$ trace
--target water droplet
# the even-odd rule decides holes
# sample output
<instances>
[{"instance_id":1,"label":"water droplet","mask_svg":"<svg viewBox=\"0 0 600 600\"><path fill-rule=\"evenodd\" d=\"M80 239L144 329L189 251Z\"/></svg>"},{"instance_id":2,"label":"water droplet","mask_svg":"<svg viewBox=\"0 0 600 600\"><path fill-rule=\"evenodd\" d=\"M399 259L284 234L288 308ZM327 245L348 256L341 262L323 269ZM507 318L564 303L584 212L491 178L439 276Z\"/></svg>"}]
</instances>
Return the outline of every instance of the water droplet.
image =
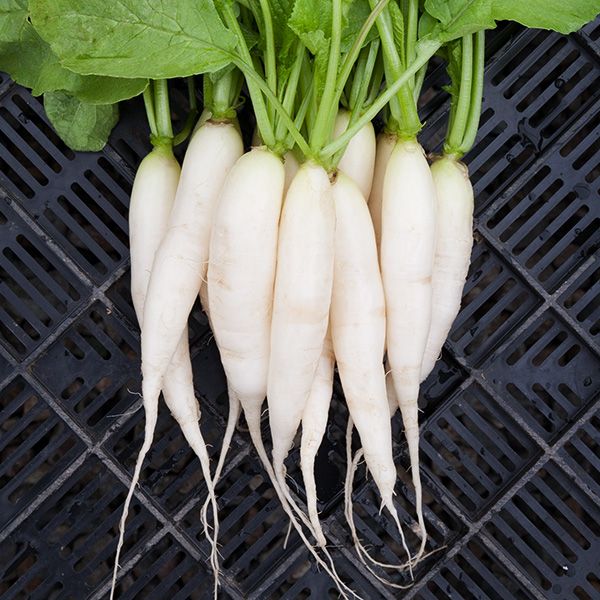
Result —
<instances>
[{"instance_id":1,"label":"water droplet","mask_svg":"<svg viewBox=\"0 0 600 600\"><path fill-rule=\"evenodd\" d=\"M583 383L584 387L589 387L592 383L592 378L588 376L589 377L584 378Z\"/></svg>"},{"instance_id":2,"label":"water droplet","mask_svg":"<svg viewBox=\"0 0 600 600\"><path fill-rule=\"evenodd\" d=\"M578 183L573 188L576 194L582 199L586 199L590 197L591 193L590 187L582 183Z\"/></svg>"}]
</instances>

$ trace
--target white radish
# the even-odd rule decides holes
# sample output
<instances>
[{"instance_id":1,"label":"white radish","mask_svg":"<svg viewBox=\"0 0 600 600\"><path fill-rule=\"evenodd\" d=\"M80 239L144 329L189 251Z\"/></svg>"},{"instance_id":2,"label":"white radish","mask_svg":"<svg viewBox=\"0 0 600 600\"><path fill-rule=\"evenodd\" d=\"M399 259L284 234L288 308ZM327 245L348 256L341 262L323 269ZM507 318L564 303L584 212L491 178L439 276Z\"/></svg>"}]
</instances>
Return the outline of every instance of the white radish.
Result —
<instances>
[{"instance_id":1,"label":"white radish","mask_svg":"<svg viewBox=\"0 0 600 600\"><path fill-rule=\"evenodd\" d=\"M302 540L320 564L333 578L341 589L345 586L334 571L329 555L331 570L315 553L290 509L286 496L272 468L265 450L260 429L261 408L267 392L272 341L271 322L273 310L280 213L283 200L284 172L283 162L266 148L254 148L238 160L225 182L214 221L210 247L210 263L208 273L208 295L211 322L227 378L230 395L239 401L244 412L251 438L286 512Z\"/></svg>"},{"instance_id":2,"label":"white radish","mask_svg":"<svg viewBox=\"0 0 600 600\"><path fill-rule=\"evenodd\" d=\"M271 334L271 349L267 393L273 448L272 453L274 470L284 489L284 462L300 423L316 371L327 329L333 277L333 264L335 217L328 174L323 168L310 161L300 168L288 191L281 217Z\"/></svg>"},{"instance_id":3,"label":"white radish","mask_svg":"<svg viewBox=\"0 0 600 600\"><path fill-rule=\"evenodd\" d=\"M393 500L394 491L397 475L393 457L391 427L383 362L386 328L384 292L378 265L376 243L368 209L364 198L355 183L343 173L339 173L332 189L336 216L334 274L330 319L332 341L341 381L350 415L358 430L366 462L381 495L382 503L390 512L400 532L410 562L410 554L404 540L402 529Z\"/></svg>"},{"instance_id":4,"label":"white radish","mask_svg":"<svg viewBox=\"0 0 600 600\"><path fill-rule=\"evenodd\" d=\"M376 158L376 141L374 129L372 123L368 122L352 138L348 144L338 164L338 170L344 173L353 179L362 193L364 198L369 198L372 188ZM352 113L344 109L340 109L337 114L334 127L334 138L339 137L348 127Z\"/></svg>"},{"instance_id":5,"label":"white radish","mask_svg":"<svg viewBox=\"0 0 600 600\"><path fill-rule=\"evenodd\" d=\"M322 547L326 544L317 513L317 500L314 473L314 462L325 432L332 391L335 360L330 335L325 341L310 395L302 419L301 464L306 491L309 517L317 536L317 540ZM355 135L346 148L337 168L355 181L365 198L371 188L375 158L375 136L372 124L370 122ZM334 130L334 137L339 137L347 128L352 114L341 108L337 114Z\"/></svg>"},{"instance_id":6,"label":"white radish","mask_svg":"<svg viewBox=\"0 0 600 600\"><path fill-rule=\"evenodd\" d=\"M415 140L398 141L389 159L384 182L382 211L381 268L386 300L387 328L387 350L392 379L403 421L409 452L413 483L415 488L417 519L420 527L421 545L416 560L422 557L426 541L426 532L422 509L422 492L419 467L419 445L418 400L421 366L430 328L432 297L431 281L435 246L436 224L435 206L436 202L435 189L431 172L422 148Z\"/></svg>"},{"instance_id":7,"label":"white radish","mask_svg":"<svg viewBox=\"0 0 600 600\"><path fill-rule=\"evenodd\" d=\"M469 266L473 239L473 223L474 195L467 168L464 164L451 157L442 157L433 163L431 171L437 194L437 223L436 246L432 282L432 312L430 329L421 369L421 380L425 379L433 368L460 308L462 293Z\"/></svg>"},{"instance_id":8,"label":"white radish","mask_svg":"<svg viewBox=\"0 0 600 600\"><path fill-rule=\"evenodd\" d=\"M134 308L140 322L146 296L149 275L157 248L163 238L180 176L180 168L170 148L160 146L155 148L142 161L136 173L131 193L129 213L129 225L131 268L131 291ZM124 505L119 527L119 535L111 588L111 600L113 597L121 549L123 544L126 520L136 484L139 479L143 462L151 446L158 417L158 395L151 400L144 398L145 424L143 444L138 454L132 479Z\"/></svg>"},{"instance_id":9,"label":"white radish","mask_svg":"<svg viewBox=\"0 0 600 600\"><path fill-rule=\"evenodd\" d=\"M331 340L329 335L325 341L310 394L302 418L301 465L306 491L309 517L320 546L325 546L325 540L317 513L317 500L314 470L314 462L325 432L332 392L333 376L335 361ZM338 169L353 179L365 198L371 188L375 158L375 136L372 124L368 123L352 138L339 162ZM340 109L337 114L334 129L334 137L341 135L348 127L351 115L347 110ZM298 168L297 164L291 161L288 169L288 156L295 158L289 151L286 155L286 183L288 172Z\"/></svg>"},{"instance_id":10,"label":"white radish","mask_svg":"<svg viewBox=\"0 0 600 600\"><path fill-rule=\"evenodd\" d=\"M131 274L131 293L134 309L140 323L142 315L155 254L166 232L180 176L181 169L170 148L157 145L142 161L137 171L132 188L129 209L129 231Z\"/></svg>"},{"instance_id":11,"label":"white radish","mask_svg":"<svg viewBox=\"0 0 600 600\"><path fill-rule=\"evenodd\" d=\"M367 198L378 249L379 251L381 244L381 231L383 190L385 175L389 159L397 141L397 136L383 132L377 136L376 149L376 155L371 192Z\"/></svg>"},{"instance_id":12,"label":"white radish","mask_svg":"<svg viewBox=\"0 0 600 600\"><path fill-rule=\"evenodd\" d=\"M148 289L147 299L144 309L144 327L142 331L142 390L144 402L155 403L163 386L163 377L187 324L187 320L207 271L210 230L214 208L225 179L232 166L243 152L242 138L234 124L208 121L198 129L191 140L186 154L167 233L156 254Z\"/></svg>"},{"instance_id":13,"label":"white radish","mask_svg":"<svg viewBox=\"0 0 600 600\"><path fill-rule=\"evenodd\" d=\"M302 472L306 493L306 500L309 518L315 532L318 544L323 547L327 544L320 523L317 510L317 495L314 469L315 459L325 433L332 395L333 379L335 360L331 338L328 334L323 342L323 347L311 389L302 417L302 431L300 455Z\"/></svg>"},{"instance_id":14,"label":"white radish","mask_svg":"<svg viewBox=\"0 0 600 600\"><path fill-rule=\"evenodd\" d=\"M165 234L180 176L180 168L170 149L166 147L157 147L143 160L137 172L132 191L129 212L129 225L131 268L131 292L134 307L139 324L143 327L143 309L154 256ZM198 423L200 416L198 404L194 392L191 363L188 345L187 327L165 375L164 388L165 401L173 416L180 426L186 439L200 460L210 499L213 504L215 522L214 539L209 536L205 520L205 532L212 546L211 561L215 575L215 594L218 580L218 567L216 541L217 525L216 504L211 479L208 453ZM125 523L134 488L139 478L143 461L151 445L158 412L157 404L149 407L146 402L146 422L143 446L139 453L120 524L120 534L111 589L111 598L114 593L119 556L123 541Z\"/></svg>"},{"instance_id":15,"label":"white radish","mask_svg":"<svg viewBox=\"0 0 600 600\"><path fill-rule=\"evenodd\" d=\"M351 592L338 576L329 553L322 548L329 562L329 567L320 559L304 535L289 507L293 508L316 539L317 533L291 496L285 478L285 460L301 421L311 390L327 331L333 279L333 262L335 219L329 176L323 168L310 161L301 166L293 180L286 196L280 220L276 275L273 298L273 308L267 394L272 445L273 468L267 468L283 506L292 524L315 559L333 578L342 596L346 597L345 589Z\"/></svg>"},{"instance_id":16,"label":"white radish","mask_svg":"<svg viewBox=\"0 0 600 600\"><path fill-rule=\"evenodd\" d=\"M278 228L283 195L284 171L282 161L268 150L259 147L242 156L233 167L223 187L213 225L210 246L210 262L208 272L208 299L213 330L227 378L230 395L241 403L252 439L263 462L269 463L263 445L260 429L262 406L266 396L270 348L271 320L277 252Z\"/></svg>"}]
</instances>

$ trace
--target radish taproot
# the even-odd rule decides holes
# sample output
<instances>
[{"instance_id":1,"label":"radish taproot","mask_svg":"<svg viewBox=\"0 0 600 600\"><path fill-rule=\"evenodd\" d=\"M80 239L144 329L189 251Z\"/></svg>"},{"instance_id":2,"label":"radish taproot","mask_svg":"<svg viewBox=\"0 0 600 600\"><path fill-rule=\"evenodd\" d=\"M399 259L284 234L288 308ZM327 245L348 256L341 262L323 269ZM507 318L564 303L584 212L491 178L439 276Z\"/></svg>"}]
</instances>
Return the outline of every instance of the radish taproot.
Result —
<instances>
[{"instance_id":1,"label":"radish taproot","mask_svg":"<svg viewBox=\"0 0 600 600\"><path fill-rule=\"evenodd\" d=\"M142 160L136 174L132 188L129 210L129 226L131 269L131 291L133 304L140 326L143 327L143 314L149 278L156 250L164 236L180 176L180 168L169 145L158 145ZM158 416L158 398L147 400L144 396L143 401L145 416L144 439L137 457L133 475L124 505L119 527L119 535L112 578L111 597L113 597L128 512L135 488L139 479L144 460L151 446ZM185 381L189 375L183 354L187 349L187 344L181 342L177 348L179 355L175 364L166 370L168 379L172 381L176 378ZM170 403L176 401L169 396Z\"/></svg>"},{"instance_id":2,"label":"radish taproot","mask_svg":"<svg viewBox=\"0 0 600 600\"><path fill-rule=\"evenodd\" d=\"M469 267L473 237L473 219L474 197L466 166L452 157L442 157L432 164L431 171L436 191L436 202L437 225L435 257L432 275L432 303L430 328L421 368L421 381L427 377L435 365L451 327L459 311L462 296L462 292Z\"/></svg>"},{"instance_id":3,"label":"radish taproot","mask_svg":"<svg viewBox=\"0 0 600 600\"><path fill-rule=\"evenodd\" d=\"M410 555L393 500L394 491L397 475L393 458L391 428L383 363L386 334L386 324L384 290L378 266L376 242L366 202L356 184L342 173L338 173L333 189L336 220L334 271L331 307L331 331L333 346L341 381L350 415L358 430L366 462L382 498L382 505L388 509L398 527L410 562Z\"/></svg>"},{"instance_id":4,"label":"radish taproot","mask_svg":"<svg viewBox=\"0 0 600 600\"><path fill-rule=\"evenodd\" d=\"M309 519L316 533L316 538L319 545L324 547L326 542L317 512L317 494L314 469L316 456L324 436L326 430L332 394L335 360L330 332L328 332L325 338L310 392L302 416L302 433L300 451L300 462L306 493L306 501Z\"/></svg>"},{"instance_id":5,"label":"radish taproot","mask_svg":"<svg viewBox=\"0 0 600 600\"><path fill-rule=\"evenodd\" d=\"M419 441L418 402L421 366L430 328L432 299L431 281L435 248L436 216L436 194L431 171L421 147L415 140L398 141L389 159L384 182L382 213L381 268L386 304L387 328L387 353L392 379L400 410L409 451L412 477L415 488L417 517L420 529L421 543L417 558L422 557L427 537L422 511L422 493L419 465Z\"/></svg>"},{"instance_id":6,"label":"radish taproot","mask_svg":"<svg viewBox=\"0 0 600 600\"><path fill-rule=\"evenodd\" d=\"M208 270L208 299L213 330L228 382L229 393L240 403L247 422L251 438L263 463L270 464L261 439L260 422L263 403L266 397L271 338L271 321L277 252L278 228L283 196L284 170L282 161L268 150L258 147L240 157L226 179L215 215L210 243L210 262Z\"/></svg>"},{"instance_id":7,"label":"radish taproot","mask_svg":"<svg viewBox=\"0 0 600 600\"><path fill-rule=\"evenodd\" d=\"M273 447L272 452L274 470L279 481L284 483L284 462L300 424L322 350L328 325L333 273L335 216L329 178L325 170L310 161L302 166L291 183L282 212L277 257L277 267L273 300L273 311L271 331L271 345L267 394Z\"/></svg>"}]
</instances>

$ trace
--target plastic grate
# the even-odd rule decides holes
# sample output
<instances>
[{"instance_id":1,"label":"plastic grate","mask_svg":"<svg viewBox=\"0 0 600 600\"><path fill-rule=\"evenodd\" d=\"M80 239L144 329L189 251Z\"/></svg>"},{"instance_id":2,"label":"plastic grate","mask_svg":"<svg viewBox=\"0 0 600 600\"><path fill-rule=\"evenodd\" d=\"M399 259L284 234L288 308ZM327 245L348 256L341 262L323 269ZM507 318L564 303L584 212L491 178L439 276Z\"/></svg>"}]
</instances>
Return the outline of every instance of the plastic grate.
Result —
<instances>
[{"instance_id":1,"label":"plastic grate","mask_svg":"<svg viewBox=\"0 0 600 600\"><path fill-rule=\"evenodd\" d=\"M56 493L46 500L36 511L2 542L0 553L4 558L1 564L4 572L1 578L4 597L16 597L37 599L66 597L75 598L87 597L112 571L114 556L114 541L126 490L97 458L91 457L64 482ZM160 525L135 498L130 513L130 522L125 538L123 564L141 549ZM70 587L64 589L66 581Z\"/></svg>"},{"instance_id":2,"label":"plastic grate","mask_svg":"<svg viewBox=\"0 0 600 600\"><path fill-rule=\"evenodd\" d=\"M3 241L0 259L0 342L17 359L27 356L71 313L80 306L88 291L82 283L64 264L59 257L50 250L8 206L0 206L0 234Z\"/></svg>"},{"instance_id":3,"label":"plastic grate","mask_svg":"<svg viewBox=\"0 0 600 600\"><path fill-rule=\"evenodd\" d=\"M503 600L509 598L516 600L529 600L533 597L514 577L504 566L499 564L496 557L488 551L479 540L473 539L466 546L456 557L440 570L440 574L427 584L426 589L418 594L419 600L448 600L459 597L471 600Z\"/></svg>"},{"instance_id":4,"label":"plastic grate","mask_svg":"<svg viewBox=\"0 0 600 600\"><path fill-rule=\"evenodd\" d=\"M13 368L7 357L3 356L0 351L0 383L6 379L13 374Z\"/></svg>"},{"instance_id":5,"label":"plastic grate","mask_svg":"<svg viewBox=\"0 0 600 600\"><path fill-rule=\"evenodd\" d=\"M421 452L423 467L443 493L450 495L460 506L463 512L472 520L480 516L501 492L521 475L527 466L533 463L541 451L512 418L505 412L500 404L486 394L476 383L459 393L428 421L422 432Z\"/></svg>"},{"instance_id":6,"label":"plastic grate","mask_svg":"<svg viewBox=\"0 0 600 600\"><path fill-rule=\"evenodd\" d=\"M600 388L600 359L573 335L552 311L547 311L538 318L499 355L491 360L487 371L487 378L512 410L516 411L539 435L548 440L554 439L563 432L590 403L597 399Z\"/></svg>"},{"instance_id":7,"label":"plastic grate","mask_svg":"<svg viewBox=\"0 0 600 600\"><path fill-rule=\"evenodd\" d=\"M260 590L253 594L252 598L265 598L269 600L292 600L314 598L338 598L339 593L325 573L319 571L307 561L307 551L302 551L299 557L286 566L285 573L273 581L269 581L265 589ZM393 598L389 593L384 596L385 592L366 577L364 568L358 568L349 561L338 551L333 550L332 554L336 564L336 569L342 580L364 598Z\"/></svg>"},{"instance_id":8,"label":"plastic grate","mask_svg":"<svg viewBox=\"0 0 600 600\"><path fill-rule=\"evenodd\" d=\"M450 332L447 345L470 366L477 365L512 331L540 305L540 299L511 267L497 255L496 251L484 241L476 239L472 254L470 267L463 293L461 310Z\"/></svg>"},{"instance_id":9,"label":"plastic grate","mask_svg":"<svg viewBox=\"0 0 600 600\"><path fill-rule=\"evenodd\" d=\"M117 597L126 600L133 600L139 598L163 598L167 597L173 600L183 600L189 598L200 600L209 600L213 598L212 589L212 575L187 553L174 539L171 535L167 535L155 544L133 568L128 575L122 579L116 589ZM219 599L224 600L229 596L222 594Z\"/></svg>"},{"instance_id":10,"label":"plastic grate","mask_svg":"<svg viewBox=\"0 0 600 600\"><path fill-rule=\"evenodd\" d=\"M560 453L566 463L579 477L582 483L582 487L585 487L593 493L600 497L600 412L591 418L589 422L585 423L563 448Z\"/></svg>"},{"instance_id":11,"label":"plastic grate","mask_svg":"<svg viewBox=\"0 0 600 600\"><path fill-rule=\"evenodd\" d=\"M591 338L596 339L600 331L600 291L596 283L600 280L600 265L597 260L593 260L584 271L569 287L560 298L560 303L574 319L582 325Z\"/></svg>"},{"instance_id":12,"label":"plastic grate","mask_svg":"<svg viewBox=\"0 0 600 600\"><path fill-rule=\"evenodd\" d=\"M482 127L476 148L466 158L476 190L476 239L461 311L437 365L420 392L425 513L433 554L415 571L416 584L404 593L385 588L368 573L355 554L344 521L342 483L345 471L345 405L337 380L330 424L316 461L323 526L343 579L365 598L474 599L595 599L600 595L599 533L600 461L598 457L600 384L599 244L600 30L599 21L568 37L505 24L489 34ZM136 167L150 147L140 100L121 103L122 118L104 152L84 154L70 152L48 125L39 100L0 74L0 581L0 598L106 600L121 510L144 422L140 407L139 334L129 292L127 215L130 187ZM157 435L134 497L117 589L119 598L205 599L213 588L199 514L206 492L198 464L162 403ZM219 598L290 599L338 597L327 575L317 570L294 533L284 549L287 521L241 423L235 434L219 493L223 582ZM196 389L203 413L202 430L215 454L227 414L227 388L216 345L203 314L196 305L189 325ZM379 515L379 500L363 465L356 475L353 499L359 535L375 557L393 563L403 558L399 536L386 511ZM421 143L429 150L438 152L446 130L448 102L444 67L435 59L426 78L419 111L425 122ZM411 546L416 546L412 488L400 418L393 419L399 480L395 501ZM288 459L289 489L303 503L297 445ZM184 84L173 88L170 101L178 130L188 108ZM239 112L246 135L254 128L248 105Z\"/></svg>"},{"instance_id":13,"label":"plastic grate","mask_svg":"<svg viewBox=\"0 0 600 600\"><path fill-rule=\"evenodd\" d=\"M554 291L583 260L595 252L600 245L600 219L594 210L594 205L600 192L600 153L597 141L598 135L592 125L599 122L600 102L596 102L595 108L589 112L589 122L574 131L565 142L547 156L540 167L533 170L523 186L516 186L495 203L483 218L485 228L509 250L518 262L522 265L550 292ZM575 180L581 182L574 186L567 183Z\"/></svg>"},{"instance_id":14,"label":"plastic grate","mask_svg":"<svg viewBox=\"0 0 600 600\"><path fill-rule=\"evenodd\" d=\"M92 436L100 438L118 416L130 410L137 400L140 386L139 375L138 342L119 320L110 314L110 309L96 301L33 363L32 369L34 374L53 395L61 406Z\"/></svg>"},{"instance_id":15,"label":"plastic grate","mask_svg":"<svg viewBox=\"0 0 600 600\"><path fill-rule=\"evenodd\" d=\"M45 491L48 486L68 468L70 464L84 452L85 446L79 439L37 394L23 378L18 376L2 390L2 405L0 415L0 528L9 525L14 517L28 506L32 498Z\"/></svg>"},{"instance_id":16,"label":"plastic grate","mask_svg":"<svg viewBox=\"0 0 600 600\"><path fill-rule=\"evenodd\" d=\"M527 484L515 495L486 528L486 532L495 540L515 566L526 574L528 578L546 598L579 598L596 598L599 568L600 510L598 505L574 485L555 463L550 462Z\"/></svg>"}]
</instances>

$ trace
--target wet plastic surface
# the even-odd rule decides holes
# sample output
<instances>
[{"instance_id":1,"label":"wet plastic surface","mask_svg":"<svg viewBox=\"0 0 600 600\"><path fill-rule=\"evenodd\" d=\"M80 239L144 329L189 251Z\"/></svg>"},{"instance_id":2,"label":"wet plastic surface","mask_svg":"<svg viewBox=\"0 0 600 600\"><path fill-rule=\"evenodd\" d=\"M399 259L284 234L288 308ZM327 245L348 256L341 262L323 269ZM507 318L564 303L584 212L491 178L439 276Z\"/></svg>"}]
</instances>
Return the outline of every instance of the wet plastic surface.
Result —
<instances>
[{"instance_id":1,"label":"wet plastic surface","mask_svg":"<svg viewBox=\"0 0 600 600\"><path fill-rule=\"evenodd\" d=\"M508 26L489 36L485 96L479 141L467 159L477 193L476 243L461 310L441 359L422 390L422 458L427 524L434 553L416 570L416 585L405 591L386 589L366 572L351 548L342 508L345 412L338 384L327 435L317 460L324 527L344 579L365 598L473 599L600 598L600 285L600 202L600 22L568 37ZM141 102L128 102L109 146L102 153L76 154L66 148L47 124L39 101L4 77L0 78L0 573L0 599L106 598L123 501L144 427L139 404L139 338L128 290L127 205L133 174L148 145ZM118 587L119 598L210 598L210 576L198 514L206 493L198 464L163 406L155 444L146 463L130 515ZM224 598L336 598L328 576L318 572L295 536L283 549L287 524L244 431L237 431L219 496ZM196 308L190 330L197 393L203 406L202 428L213 453L218 449L227 411L226 388L217 350L204 317ZM400 543L362 469L357 474L354 498L358 531L375 555L392 562L402 555ZM445 132L444 69L432 68L423 95L424 147L436 152ZM396 445L400 477L396 500L402 520L412 525L412 491L403 444ZM304 498L298 468L290 463L294 494ZM181 117L185 99L175 92L174 111Z\"/></svg>"}]
</instances>

